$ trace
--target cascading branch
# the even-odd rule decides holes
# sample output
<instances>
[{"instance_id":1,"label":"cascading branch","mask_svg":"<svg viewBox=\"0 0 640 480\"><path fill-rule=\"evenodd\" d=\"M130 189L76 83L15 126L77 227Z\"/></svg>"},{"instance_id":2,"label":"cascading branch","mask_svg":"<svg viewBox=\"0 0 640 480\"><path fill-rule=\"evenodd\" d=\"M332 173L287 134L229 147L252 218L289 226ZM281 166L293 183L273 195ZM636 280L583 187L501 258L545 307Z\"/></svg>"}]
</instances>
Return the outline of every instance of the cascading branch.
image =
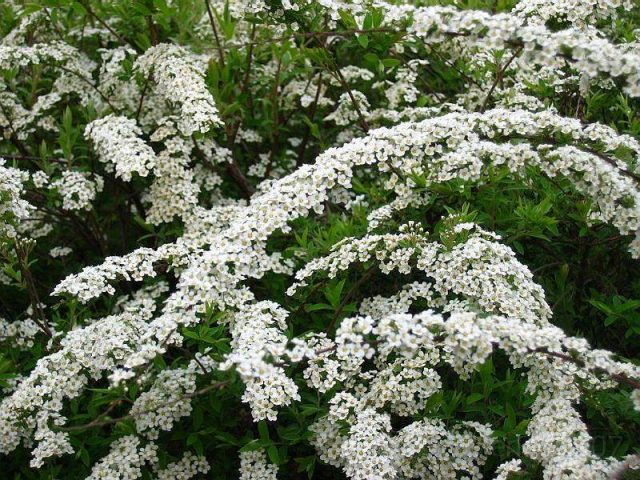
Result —
<instances>
[{"instance_id":1,"label":"cascading branch","mask_svg":"<svg viewBox=\"0 0 640 480\"><path fill-rule=\"evenodd\" d=\"M630 2L519 0L510 11L491 1L456 7L407 2L321 0L104 2L60 0L27 5L12 0L0 7L0 259L0 388L0 453L9 478L166 479L216 478L267 479L309 478L392 479L521 478L570 479L625 478L640 466L640 353L637 348L640 268L640 50L637 33L640 11Z\"/></svg>"}]
</instances>

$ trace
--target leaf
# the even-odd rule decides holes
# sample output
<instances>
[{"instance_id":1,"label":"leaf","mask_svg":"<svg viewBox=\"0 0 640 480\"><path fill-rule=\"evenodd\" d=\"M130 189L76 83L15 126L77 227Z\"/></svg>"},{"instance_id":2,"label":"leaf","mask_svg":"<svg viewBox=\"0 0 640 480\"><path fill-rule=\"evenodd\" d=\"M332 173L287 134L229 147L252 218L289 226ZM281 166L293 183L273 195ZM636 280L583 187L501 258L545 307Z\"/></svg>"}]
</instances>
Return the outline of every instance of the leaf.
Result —
<instances>
[{"instance_id":1,"label":"leaf","mask_svg":"<svg viewBox=\"0 0 640 480\"><path fill-rule=\"evenodd\" d=\"M469 405L474 403L484 398L484 395L480 393L473 393L468 396L466 400L466 404Z\"/></svg>"},{"instance_id":2,"label":"leaf","mask_svg":"<svg viewBox=\"0 0 640 480\"><path fill-rule=\"evenodd\" d=\"M346 28L353 29L357 28L357 23L354 18L352 14L347 11L343 9L338 10L342 21Z\"/></svg>"},{"instance_id":3,"label":"leaf","mask_svg":"<svg viewBox=\"0 0 640 480\"><path fill-rule=\"evenodd\" d=\"M265 440L269 440L270 439L269 434L269 430L267 425L265 421L261 420L258 424L258 428L259 434L261 439Z\"/></svg>"},{"instance_id":4,"label":"leaf","mask_svg":"<svg viewBox=\"0 0 640 480\"><path fill-rule=\"evenodd\" d=\"M373 18L371 12L370 12L366 14L364 19L362 28L365 30L369 30L373 28Z\"/></svg>"},{"instance_id":5,"label":"leaf","mask_svg":"<svg viewBox=\"0 0 640 480\"><path fill-rule=\"evenodd\" d=\"M270 440L254 439L246 444L240 448L239 452L245 452L258 450L266 448L272 445L274 443Z\"/></svg>"},{"instance_id":6,"label":"leaf","mask_svg":"<svg viewBox=\"0 0 640 480\"><path fill-rule=\"evenodd\" d=\"M267 452L268 456L272 463L276 464L276 465L280 464L280 459L277 447L273 445L272 445L267 448Z\"/></svg>"},{"instance_id":7,"label":"leaf","mask_svg":"<svg viewBox=\"0 0 640 480\"><path fill-rule=\"evenodd\" d=\"M330 305L325 303L317 303L319 304L315 304L309 305L305 307L305 311L309 312L326 310L333 311L334 309L335 308Z\"/></svg>"},{"instance_id":8,"label":"leaf","mask_svg":"<svg viewBox=\"0 0 640 480\"><path fill-rule=\"evenodd\" d=\"M388 68L392 68L397 66L401 64L401 61L397 59L393 58L386 58L382 60L383 65Z\"/></svg>"}]
</instances>

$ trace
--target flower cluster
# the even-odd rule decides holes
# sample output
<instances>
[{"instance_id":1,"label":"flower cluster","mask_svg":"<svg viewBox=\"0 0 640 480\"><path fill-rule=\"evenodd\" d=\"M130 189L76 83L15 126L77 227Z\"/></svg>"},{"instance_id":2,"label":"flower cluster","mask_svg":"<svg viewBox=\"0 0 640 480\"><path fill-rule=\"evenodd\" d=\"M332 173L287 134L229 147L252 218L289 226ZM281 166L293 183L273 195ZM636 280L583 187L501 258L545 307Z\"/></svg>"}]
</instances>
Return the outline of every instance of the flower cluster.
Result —
<instances>
[{"instance_id":1,"label":"flower cluster","mask_svg":"<svg viewBox=\"0 0 640 480\"><path fill-rule=\"evenodd\" d=\"M31 215L34 207L22 198L24 191L24 184L28 178L28 174L21 170L5 166L5 160L0 158L0 237L14 237L17 235L16 228L20 223L26 221Z\"/></svg>"},{"instance_id":2,"label":"flower cluster","mask_svg":"<svg viewBox=\"0 0 640 480\"><path fill-rule=\"evenodd\" d=\"M80 210L89 210L98 193L101 192L104 186L104 180L99 176L92 177L86 172L66 170L62 172L61 177L51 183L49 188L57 190L62 197L62 208L69 211Z\"/></svg>"},{"instance_id":3,"label":"flower cluster","mask_svg":"<svg viewBox=\"0 0 640 480\"><path fill-rule=\"evenodd\" d=\"M86 480L111 480L115 479L132 480L140 478L142 473L142 467L147 463L153 463L157 462L157 447L152 444L142 445L140 440L135 436L129 435L116 440L111 446L111 451L94 466L90 475Z\"/></svg>"},{"instance_id":4,"label":"flower cluster","mask_svg":"<svg viewBox=\"0 0 640 480\"><path fill-rule=\"evenodd\" d=\"M85 130L85 136L92 141L101 161L112 165L115 169L115 175L126 181L130 181L132 174L136 173L143 177L147 175L154 167L157 161L156 157L152 149L139 137L143 132L132 119L109 115L88 124Z\"/></svg>"},{"instance_id":5,"label":"flower cluster","mask_svg":"<svg viewBox=\"0 0 640 480\"><path fill-rule=\"evenodd\" d=\"M251 405L254 420L265 419L276 420L277 416L276 408L289 404L295 400L300 400L296 384L285 373L283 368L271 363L282 359L288 339L284 333L286 329L286 312L278 304L270 302L260 302L248 306L232 316L230 323L232 351L220 368L225 369L234 366L245 382L246 390L242 399ZM266 361L267 357L273 362Z\"/></svg>"},{"instance_id":6,"label":"flower cluster","mask_svg":"<svg viewBox=\"0 0 640 480\"><path fill-rule=\"evenodd\" d=\"M195 455L191 453L185 454L181 460L172 463L162 470L158 472L157 477L158 480L190 480L199 474L206 474L210 469L210 465L204 457Z\"/></svg>"},{"instance_id":7,"label":"flower cluster","mask_svg":"<svg viewBox=\"0 0 640 480\"><path fill-rule=\"evenodd\" d=\"M203 77L203 71L199 59L182 48L168 44L161 44L150 49L137 59L135 67L146 76L153 76L156 83L157 92L168 102L177 104L180 108L178 125L180 130L186 137L196 132L206 133L211 127L221 124L213 97L206 87Z\"/></svg>"}]
</instances>

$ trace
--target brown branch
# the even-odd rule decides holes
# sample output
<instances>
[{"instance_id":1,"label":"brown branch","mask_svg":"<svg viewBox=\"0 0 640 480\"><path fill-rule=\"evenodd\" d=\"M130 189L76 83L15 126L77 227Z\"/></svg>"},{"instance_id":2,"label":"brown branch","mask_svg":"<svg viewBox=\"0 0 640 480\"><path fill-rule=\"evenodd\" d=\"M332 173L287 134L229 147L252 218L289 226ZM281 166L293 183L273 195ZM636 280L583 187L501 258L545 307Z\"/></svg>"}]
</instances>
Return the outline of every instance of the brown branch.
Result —
<instances>
[{"instance_id":1,"label":"brown branch","mask_svg":"<svg viewBox=\"0 0 640 480\"><path fill-rule=\"evenodd\" d=\"M589 147L578 147L578 148L598 157L618 170L624 175L636 181L636 182L640 182L640 175L639 175L632 171L627 169L624 169L617 165L616 161L609 157Z\"/></svg>"},{"instance_id":2,"label":"brown branch","mask_svg":"<svg viewBox=\"0 0 640 480\"><path fill-rule=\"evenodd\" d=\"M600 368L587 368L584 361L563 353L549 351L541 348L534 350L530 350L531 353L539 353L573 363L582 368L584 368L594 374L604 374L609 376L619 383L628 385L635 389L640 389L640 382L630 378L623 374L612 373Z\"/></svg>"},{"instance_id":3,"label":"brown branch","mask_svg":"<svg viewBox=\"0 0 640 480\"><path fill-rule=\"evenodd\" d=\"M48 337L52 337L53 333L47 324L47 322L43 311L41 305L35 282L31 273L27 260L28 251L19 241L16 241L14 246L19 266L25 286L26 286L34 316L33 320L38 326Z\"/></svg>"},{"instance_id":4,"label":"brown branch","mask_svg":"<svg viewBox=\"0 0 640 480\"><path fill-rule=\"evenodd\" d=\"M157 46L159 42L159 37L157 27L154 21L153 20L152 16L149 15L145 17L148 25L151 45L153 46Z\"/></svg>"},{"instance_id":5,"label":"brown branch","mask_svg":"<svg viewBox=\"0 0 640 480\"><path fill-rule=\"evenodd\" d=\"M136 121L137 122L138 122L141 114L145 97L151 81L152 76L152 72L150 71L146 79L142 89L137 108L135 117Z\"/></svg>"},{"instance_id":6,"label":"brown branch","mask_svg":"<svg viewBox=\"0 0 640 480\"><path fill-rule=\"evenodd\" d=\"M358 116L361 127L365 133L369 131L369 126L364 117L360 108L359 104L355 98L352 91L341 72L339 67L330 55L329 55L333 64L333 70L342 87L347 93L351 101ZM329 53L326 46L322 45L323 49Z\"/></svg>"},{"instance_id":7,"label":"brown branch","mask_svg":"<svg viewBox=\"0 0 640 480\"><path fill-rule=\"evenodd\" d=\"M109 106L114 112L119 113L120 109L116 108L110 101L108 97L95 85L87 78L79 73L61 65L55 65L55 68L58 68L66 72L70 73L74 75L93 88L100 96Z\"/></svg>"},{"instance_id":8,"label":"brown branch","mask_svg":"<svg viewBox=\"0 0 640 480\"><path fill-rule=\"evenodd\" d=\"M248 88L253 60L253 44L251 44L247 53L247 66L238 96L241 97L248 89ZM230 134L229 133L228 146L229 150L232 150L239 129L242 123L242 119L239 119L233 127ZM252 25L251 38L255 38L256 28L255 24ZM250 108L253 112L253 105L250 94L249 98L250 100Z\"/></svg>"},{"instance_id":9,"label":"brown branch","mask_svg":"<svg viewBox=\"0 0 640 480\"><path fill-rule=\"evenodd\" d=\"M16 136L17 132L13 124L12 120L12 116L8 114L7 110L2 102L0 102L0 108L4 116L8 120L10 130L13 132L9 137L10 142L13 144L20 153L26 156L30 155L29 151L25 144L20 140Z\"/></svg>"},{"instance_id":10,"label":"brown branch","mask_svg":"<svg viewBox=\"0 0 640 480\"><path fill-rule=\"evenodd\" d=\"M100 419L107 417L114 408L122 402L122 400L117 400L102 414L94 420L87 424L64 427L53 427L59 430L68 432L75 431L82 431L91 428L95 428L110 425L124 421L133 419L138 416L153 412L157 410L157 407L152 409L140 411L134 414L130 414L119 417L102 420ZM185 395L179 398L165 403L163 406L175 404L187 399L193 398L207 393L215 389L221 389L228 385L229 381L220 381L196 391Z\"/></svg>"},{"instance_id":11,"label":"brown branch","mask_svg":"<svg viewBox=\"0 0 640 480\"><path fill-rule=\"evenodd\" d=\"M248 181L240 169L236 162L232 160L227 165L227 172L234 180L241 190L243 195L246 199L250 199L255 191L253 187Z\"/></svg>"},{"instance_id":12,"label":"brown branch","mask_svg":"<svg viewBox=\"0 0 640 480\"><path fill-rule=\"evenodd\" d=\"M253 187L246 178L235 161L232 158L227 164L226 168L227 172L233 179L240 189L243 195L248 201L255 191ZM212 167L196 140L195 135L192 139L196 155L203 161L203 165L207 168Z\"/></svg>"},{"instance_id":13,"label":"brown branch","mask_svg":"<svg viewBox=\"0 0 640 480\"><path fill-rule=\"evenodd\" d=\"M308 124L302 141L296 164L299 168L304 162L304 157L308 143L310 139L311 133L311 129ZM309 119L312 123L316 112L323 83L322 72L320 72L318 79L318 84L312 105L309 112Z\"/></svg>"},{"instance_id":14,"label":"brown branch","mask_svg":"<svg viewBox=\"0 0 640 480\"><path fill-rule=\"evenodd\" d=\"M66 166L67 160L52 157L40 158L42 157L27 155L21 155L9 154L11 155L4 154L0 154L0 158L1 157L8 160L14 160L19 161L23 160L31 162L34 162L42 160L49 161L55 163L65 164Z\"/></svg>"},{"instance_id":15,"label":"brown branch","mask_svg":"<svg viewBox=\"0 0 640 480\"><path fill-rule=\"evenodd\" d=\"M339 31L328 31L306 32L297 32L290 35L283 36L272 38L268 40L259 42L247 42L234 46L224 47L229 49L234 48L240 48L248 46L268 44L269 45L275 42L290 40L297 38L302 38L307 39L319 37L330 37L351 36L360 34L379 33L384 33L407 34L406 30L398 30L387 28L374 28L372 29L355 29Z\"/></svg>"},{"instance_id":16,"label":"brown branch","mask_svg":"<svg viewBox=\"0 0 640 480\"><path fill-rule=\"evenodd\" d=\"M477 86L481 86L477 81L455 66L455 64L449 61L437 50L430 44L426 43L425 45L430 49L430 51L440 58L441 61L450 68L451 68L463 77L467 81Z\"/></svg>"},{"instance_id":17,"label":"brown branch","mask_svg":"<svg viewBox=\"0 0 640 480\"><path fill-rule=\"evenodd\" d=\"M515 59L521 52L524 47L520 46L515 49L512 55L503 67L498 67L496 73L496 77L489 91L486 96L484 101L481 107L480 112L484 112L486 109L494 91L497 86L503 79L504 74L508 68Z\"/></svg>"},{"instance_id":18,"label":"brown branch","mask_svg":"<svg viewBox=\"0 0 640 480\"><path fill-rule=\"evenodd\" d=\"M219 61L222 68L225 68L224 52L220 41L215 22L211 6L209 0L205 0L206 7L209 20L214 36L218 52L219 57Z\"/></svg>"},{"instance_id":19,"label":"brown branch","mask_svg":"<svg viewBox=\"0 0 640 480\"><path fill-rule=\"evenodd\" d=\"M134 46L133 44L119 34L93 11L89 4L86 0L79 0L78 4L82 5L89 15L93 18L105 28L113 35L119 40L123 43L128 44Z\"/></svg>"},{"instance_id":20,"label":"brown branch","mask_svg":"<svg viewBox=\"0 0 640 480\"><path fill-rule=\"evenodd\" d=\"M272 123L273 121L271 140L271 146L268 163L267 162L265 177L268 178L271 172L272 166L279 141L279 129L280 125L279 112L279 103L278 92L280 80L280 76L282 67L282 55L279 55L273 86L270 97L272 110Z\"/></svg>"},{"instance_id":21,"label":"brown branch","mask_svg":"<svg viewBox=\"0 0 640 480\"><path fill-rule=\"evenodd\" d=\"M593 155L604 161L616 169L620 174L628 177L640 183L640 176L631 170L620 167L615 160L602 153L599 152L591 147L585 146L574 146L579 150ZM521 138L533 142L541 142L562 145L569 145L556 141L553 137L543 136L537 138L532 136L524 135L508 135L503 138L509 139L516 138Z\"/></svg>"}]
</instances>

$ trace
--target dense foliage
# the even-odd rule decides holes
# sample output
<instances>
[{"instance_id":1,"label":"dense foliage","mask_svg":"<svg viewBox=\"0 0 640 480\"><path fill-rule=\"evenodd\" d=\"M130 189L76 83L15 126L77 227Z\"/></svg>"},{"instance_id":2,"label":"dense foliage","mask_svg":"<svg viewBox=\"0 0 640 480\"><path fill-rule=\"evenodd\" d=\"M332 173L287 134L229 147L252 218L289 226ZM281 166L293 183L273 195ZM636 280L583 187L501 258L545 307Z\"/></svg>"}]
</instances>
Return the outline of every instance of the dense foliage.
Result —
<instances>
[{"instance_id":1,"label":"dense foliage","mask_svg":"<svg viewBox=\"0 0 640 480\"><path fill-rule=\"evenodd\" d=\"M329 479L492 478L499 479L632 479L640 465L640 9L634 0L138 0L4 0L0 6L0 444L1 478L22 479Z\"/></svg>"}]
</instances>

